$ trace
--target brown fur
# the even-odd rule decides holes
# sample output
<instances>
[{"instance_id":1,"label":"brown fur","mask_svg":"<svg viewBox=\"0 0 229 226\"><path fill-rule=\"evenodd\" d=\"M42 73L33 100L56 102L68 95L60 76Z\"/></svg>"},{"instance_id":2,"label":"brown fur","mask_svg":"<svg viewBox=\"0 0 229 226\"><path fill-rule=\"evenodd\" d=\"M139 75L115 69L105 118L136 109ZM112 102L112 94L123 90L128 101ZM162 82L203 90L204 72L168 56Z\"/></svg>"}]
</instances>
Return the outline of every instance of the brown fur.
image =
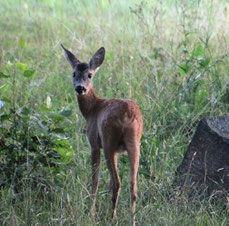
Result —
<instances>
[{"instance_id":1,"label":"brown fur","mask_svg":"<svg viewBox=\"0 0 229 226\"><path fill-rule=\"evenodd\" d=\"M98 187L98 182L100 162L100 149L103 149L109 171L110 172L111 180L110 184L112 192L112 218L116 217L116 211L119 193L120 192L121 184L117 169L117 158L119 153L127 151L130 164L130 177L131 203L131 211L134 215L137 196L137 175L139 163L140 151L140 141L143 130L143 125L142 116L139 107L134 101L127 99L102 99L96 96L91 82L88 86L85 86L86 90L85 94L77 96L79 107L82 114L86 120L87 124L87 134L91 148L92 172L92 188L93 204L92 208L94 213L95 209L96 194ZM94 74L96 70L89 69L89 72ZM94 57L98 60L97 52ZM133 214L133 224L135 223ZM93 64L93 57L91 61Z\"/></svg>"}]
</instances>

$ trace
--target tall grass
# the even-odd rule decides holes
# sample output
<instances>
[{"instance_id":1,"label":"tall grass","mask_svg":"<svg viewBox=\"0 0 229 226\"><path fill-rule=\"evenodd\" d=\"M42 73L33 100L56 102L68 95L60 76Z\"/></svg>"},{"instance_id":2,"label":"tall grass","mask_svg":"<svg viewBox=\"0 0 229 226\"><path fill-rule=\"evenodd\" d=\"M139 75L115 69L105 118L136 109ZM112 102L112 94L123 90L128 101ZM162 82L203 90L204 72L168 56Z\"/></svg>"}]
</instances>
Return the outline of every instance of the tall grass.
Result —
<instances>
[{"instance_id":1,"label":"tall grass","mask_svg":"<svg viewBox=\"0 0 229 226\"><path fill-rule=\"evenodd\" d=\"M9 0L0 2L0 71L15 76L15 84L11 78L0 79L0 85L9 84L9 89L0 93L1 97L13 97L16 110L26 107L43 115L69 110L73 112L68 118L67 133L70 138L69 142L74 150L72 159L58 175L44 174L45 187L39 186L35 189L29 186L17 193L12 187L1 190L0 209L0 221L2 225L92 225L97 224L106 225L111 223L110 214L109 174L103 155L95 219L90 217L90 187L91 183L90 162L90 149L85 133L85 122L79 111L71 81L71 71L61 52L60 43L64 43L66 47L72 49L80 60L87 61L100 46L106 47L106 59L93 81L97 95L105 98L122 97L134 99L139 105L144 117L144 134L142 138L141 157L138 180L139 194L136 215L136 224L144 225L228 225L228 210L207 201L196 200L192 202L184 197L177 197L170 203L167 198L171 191L174 174L192 137L199 119L205 116L222 115L228 114L229 106L229 57L229 22L229 5L227 0L197 1L139 1L109 0L77 1L50 0L44 1L23 1ZM129 224L129 169L127 156L123 155L119 157L119 171L122 183L122 188L118 205L118 218L113 224L122 225ZM17 67L13 74L11 64L23 63L36 73L30 78L25 78ZM0 111L6 111L10 108L6 104Z\"/></svg>"}]
</instances>

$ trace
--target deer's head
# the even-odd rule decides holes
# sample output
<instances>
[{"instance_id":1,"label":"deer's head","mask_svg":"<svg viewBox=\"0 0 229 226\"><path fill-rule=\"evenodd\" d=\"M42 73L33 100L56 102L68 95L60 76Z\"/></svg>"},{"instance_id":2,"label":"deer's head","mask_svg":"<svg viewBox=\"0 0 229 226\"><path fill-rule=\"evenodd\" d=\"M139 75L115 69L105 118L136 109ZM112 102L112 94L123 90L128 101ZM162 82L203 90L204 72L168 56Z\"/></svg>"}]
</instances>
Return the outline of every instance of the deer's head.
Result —
<instances>
[{"instance_id":1,"label":"deer's head","mask_svg":"<svg viewBox=\"0 0 229 226\"><path fill-rule=\"evenodd\" d=\"M78 96L87 94L89 90L93 87L93 83L92 80L96 72L99 68L102 63L103 63L105 55L105 49L106 48L102 47L96 52L92 58L89 63L84 63L79 61L75 56L75 55L68 50L61 44L61 46L64 52L64 54L67 60L72 67L73 69L73 76L72 74L74 88Z\"/></svg>"}]
</instances>

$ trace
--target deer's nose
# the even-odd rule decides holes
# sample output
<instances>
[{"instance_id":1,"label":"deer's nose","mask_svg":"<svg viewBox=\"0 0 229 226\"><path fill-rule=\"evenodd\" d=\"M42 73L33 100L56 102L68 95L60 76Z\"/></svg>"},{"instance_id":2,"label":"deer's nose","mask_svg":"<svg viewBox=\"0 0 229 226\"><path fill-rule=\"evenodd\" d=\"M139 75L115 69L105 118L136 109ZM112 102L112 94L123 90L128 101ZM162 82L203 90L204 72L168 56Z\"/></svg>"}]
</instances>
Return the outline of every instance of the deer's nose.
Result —
<instances>
[{"instance_id":1,"label":"deer's nose","mask_svg":"<svg viewBox=\"0 0 229 226\"><path fill-rule=\"evenodd\" d=\"M81 94L87 90L82 86L80 85L75 87L75 91L79 94Z\"/></svg>"}]
</instances>

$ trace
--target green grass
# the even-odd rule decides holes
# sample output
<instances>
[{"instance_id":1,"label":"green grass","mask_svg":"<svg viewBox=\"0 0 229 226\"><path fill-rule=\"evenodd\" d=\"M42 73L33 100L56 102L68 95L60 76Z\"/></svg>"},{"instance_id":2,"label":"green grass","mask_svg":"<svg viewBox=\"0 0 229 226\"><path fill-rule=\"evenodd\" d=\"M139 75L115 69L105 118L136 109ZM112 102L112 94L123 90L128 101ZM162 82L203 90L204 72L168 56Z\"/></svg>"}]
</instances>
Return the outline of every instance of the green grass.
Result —
<instances>
[{"instance_id":1,"label":"green grass","mask_svg":"<svg viewBox=\"0 0 229 226\"><path fill-rule=\"evenodd\" d=\"M47 185L44 190L41 186L35 189L29 186L17 193L10 187L3 191L0 200L0 225L111 225L110 213L109 174L103 155L95 219L90 216L90 188L91 182L90 149L85 133L85 122L79 111L71 80L71 70L64 57L60 47L60 43L71 49L81 61L88 61L97 49L103 45L106 49L106 59L93 81L97 95L107 98L118 97L133 98L138 104L144 116L144 134L142 138L141 158L138 177L139 197L137 204L136 221L137 225L228 225L228 211L219 205L213 205L210 201L188 200L184 197L175 196L173 201L169 203L168 199L176 168L180 163L198 122L202 117L228 114L229 106L229 31L229 4L227 0L215 1L139 1L109 0L77 1L52 0L42 1L23 1L9 0L0 2L0 71L10 75L16 80L14 85L12 78L0 79L0 85L9 84L8 90L0 92L1 97L12 97L17 111L24 106L46 116L47 99L51 98L51 112L56 113L69 109L73 112L68 118L70 142L74 150L71 163L58 175L59 181L51 172L42 176ZM126 225L130 224L129 166L126 155L119 157L119 171L122 182L122 188L117 212L118 218L113 224ZM31 79L24 77L17 66L10 66L10 62L14 65L18 62L26 64L29 69L36 71ZM6 104L1 110L7 112L9 108Z\"/></svg>"}]
</instances>

